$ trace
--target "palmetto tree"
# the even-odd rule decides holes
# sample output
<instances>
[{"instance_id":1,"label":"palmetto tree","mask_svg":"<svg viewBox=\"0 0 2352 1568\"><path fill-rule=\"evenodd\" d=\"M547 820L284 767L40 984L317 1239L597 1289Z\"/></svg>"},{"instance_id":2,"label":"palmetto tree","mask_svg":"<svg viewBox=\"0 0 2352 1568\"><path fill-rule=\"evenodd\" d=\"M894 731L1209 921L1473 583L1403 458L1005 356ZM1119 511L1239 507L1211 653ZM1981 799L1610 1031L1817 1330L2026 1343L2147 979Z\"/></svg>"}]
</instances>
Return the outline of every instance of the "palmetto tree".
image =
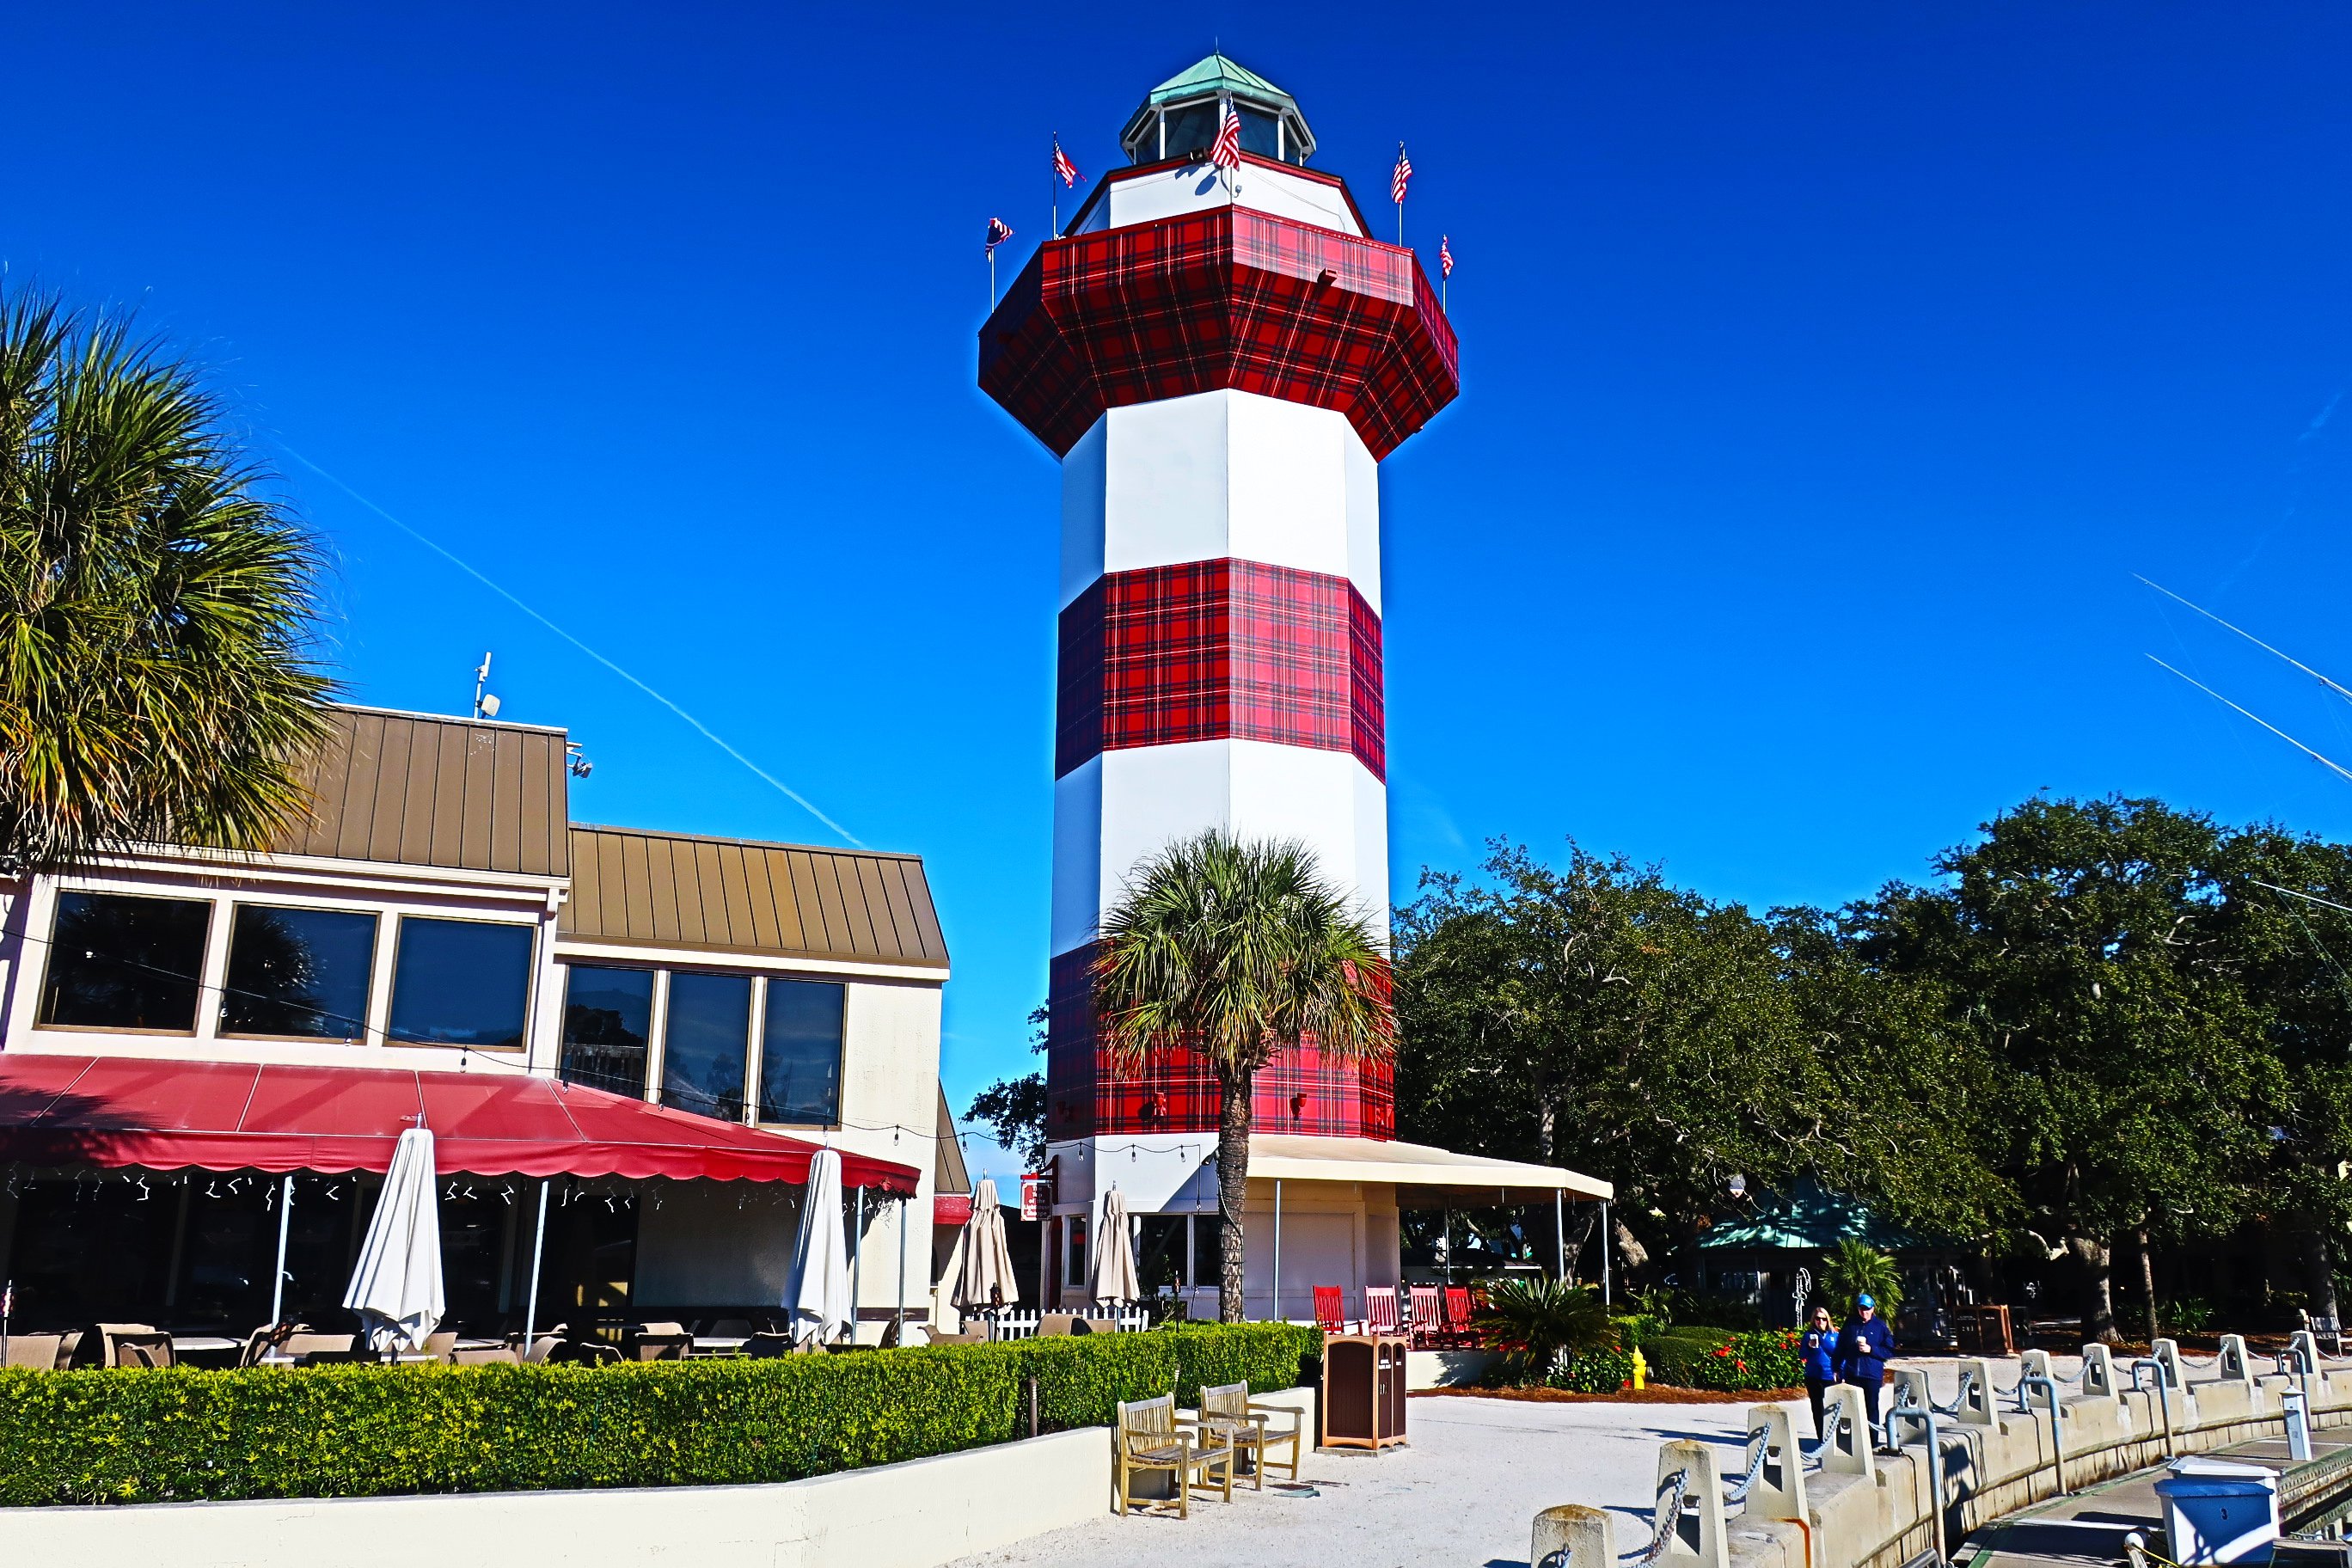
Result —
<instances>
[{"instance_id":1,"label":"palmetto tree","mask_svg":"<svg viewBox=\"0 0 2352 1568\"><path fill-rule=\"evenodd\" d=\"M301 805L299 754L323 734L322 703L331 683L306 658L319 552L310 534L261 490L268 478L226 431L222 407L191 368L154 342L131 338L122 321L69 310L50 295L0 292L0 872L20 875L128 843L176 841L257 848Z\"/></svg>"},{"instance_id":2,"label":"palmetto tree","mask_svg":"<svg viewBox=\"0 0 2352 1568\"><path fill-rule=\"evenodd\" d=\"M1389 963L1366 916L1321 876L1311 852L1295 841L1246 841L1214 829L1173 844L1139 865L1102 926L1094 975L1097 1026L1118 1071L1138 1070L1155 1052L1185 1048L1203 1053L1221 1085L1218 1159L1221 1240L1220 1315L1229 1323L1243 1319L1244 1212L1254 1078L1277 1053L1310 1038L1326 1057L1345 1060L1386 1058L1395 1047Z\"/></svg>"}]
</instances>

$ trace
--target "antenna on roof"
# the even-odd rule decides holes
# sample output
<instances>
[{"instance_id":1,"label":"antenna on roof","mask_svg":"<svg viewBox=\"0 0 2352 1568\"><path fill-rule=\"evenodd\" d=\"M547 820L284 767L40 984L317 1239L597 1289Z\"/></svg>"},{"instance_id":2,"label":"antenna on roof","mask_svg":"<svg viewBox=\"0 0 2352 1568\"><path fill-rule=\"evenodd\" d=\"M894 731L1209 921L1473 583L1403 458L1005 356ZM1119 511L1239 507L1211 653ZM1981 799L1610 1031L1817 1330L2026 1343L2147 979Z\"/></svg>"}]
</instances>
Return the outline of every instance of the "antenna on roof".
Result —
<instances>
[{"instance_id":1,"label":"antenna on roof","mask_svg":"<svg viewBox=\"0 0 2352 1568\"><path fill-rule=\"evenodd\" d=\"M476 672L476 684L473 699L473 718L478 719L496 719L501 703L497 696L486 692L484 689L488 679L491 667L492 654L486 650L483 660Z\"/></svg>"}]
</instances>

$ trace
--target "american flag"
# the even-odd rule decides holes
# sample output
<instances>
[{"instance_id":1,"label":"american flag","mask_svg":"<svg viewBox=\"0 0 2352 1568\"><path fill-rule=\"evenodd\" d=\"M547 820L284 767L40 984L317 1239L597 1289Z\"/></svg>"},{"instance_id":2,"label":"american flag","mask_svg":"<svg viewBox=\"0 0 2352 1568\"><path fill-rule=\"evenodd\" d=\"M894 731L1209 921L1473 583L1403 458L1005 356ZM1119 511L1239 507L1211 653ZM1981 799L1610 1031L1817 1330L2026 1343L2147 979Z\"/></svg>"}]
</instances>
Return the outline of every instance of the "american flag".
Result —
<instances>
[{"instance_id":1,"label":"american flag","mask_svg":"<svg viewBox=\"0 0 2352 1568\"><path fill-rule=\"evenodd\" d=\"M994 247L1013 237L1013 229L1000 218L992 217L989 220L985 241L985 253L992 257Z\"/></svg>"},{"instance_id":2,"label":"american flag","mask_svg":"<svg viewBox=\"0 0 2352 1568\"><path fill-rule=\"evenodd\" d=\"M1076 167L1060 146L1056 135L1053 146L1053 173L1061 179L1066 187L1074 187L1082 176Z\"/></svg>"},{"instance_id":3,"label":"american flag","mask_svg":"<svg viewBox=\"0 0 2352 1568\"><path fill-rule=\"evenodd\" d=\"M1399 154L1392 174L1391 188L1391 201L1401 205L1405 199L1408 183L1412 172L1403 143L1400 142Z\"/></svg>"},{"instance_id":4,"label":"american flag","mask_svg":"<svg viewBox=\"0 0 2352 1568\"><path fill-rule=\"evenodd\" d=\"M1449 278L1454 264L1450 249L1449 237L1442 236L1440 252L1441 278Z\"/></svg>"},{"instance_id":5,"label":"american flag","mask_svg":"<svg viewBox=\"0 0 2352 1568\"><path fill-rule=\"evenodd\" d=\"M1214 165L1230 171L1237 170L1241 163L1241 124L1236 111L1229 100L1224 102L1221 128L1211 151L1210 162Z\"/></svg>"}]
</instances>

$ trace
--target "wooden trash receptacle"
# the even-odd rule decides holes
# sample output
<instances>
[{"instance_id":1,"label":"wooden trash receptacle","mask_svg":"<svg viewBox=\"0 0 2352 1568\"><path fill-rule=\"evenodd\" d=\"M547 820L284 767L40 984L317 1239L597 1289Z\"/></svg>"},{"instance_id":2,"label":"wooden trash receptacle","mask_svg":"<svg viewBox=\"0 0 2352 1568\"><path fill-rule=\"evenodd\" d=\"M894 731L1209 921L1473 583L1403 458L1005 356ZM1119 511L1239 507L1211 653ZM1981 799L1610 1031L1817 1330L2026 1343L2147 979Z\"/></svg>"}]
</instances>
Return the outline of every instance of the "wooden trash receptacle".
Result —
<instances>
[{"instance_id":1,"label":"wooden trash receptacle","mask_svg":"<svg viewBox=\"0 0 2352 1568\"><path fill-rule=\"evenodd\" d=\"M1319 1447L1355 1447L1376 1450L1406 1441L1408 1340L1404 1335L1381 1334L1329 1334L1324 1340L1323 1389L1318 1405L1320 1420Z\"/></svg>"}]
</instances>

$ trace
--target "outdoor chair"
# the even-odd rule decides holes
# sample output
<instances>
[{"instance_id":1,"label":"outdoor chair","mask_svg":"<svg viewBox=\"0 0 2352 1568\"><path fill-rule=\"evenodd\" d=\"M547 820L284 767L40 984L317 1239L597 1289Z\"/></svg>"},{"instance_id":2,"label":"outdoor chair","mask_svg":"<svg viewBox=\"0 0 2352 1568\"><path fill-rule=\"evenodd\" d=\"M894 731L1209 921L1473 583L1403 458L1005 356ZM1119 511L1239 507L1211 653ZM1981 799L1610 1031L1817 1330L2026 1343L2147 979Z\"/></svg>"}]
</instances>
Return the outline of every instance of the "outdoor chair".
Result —
<instances>
[{"instance_id":1,"label":"outdoor chair","mask_svg":"<svg viewBox=\"0 0 2352 1568\"><path fill-rule=\"evenodd\" d=\"M396 1358L400 1362L451 1363L458 1337L455 1330L429 1333L425 1343L419 1351L400 1353Z\"/></svg>"},{"instance_id":2,"label":"outdoor chair","mask_svg":"<svg viewBox=\"0 0 2352 1568\"><path fill-rule=\"evenodd\" d=\"M112 1337L110 1365L121 1368L169 1368L176 1363L174 1348L170 1334L159 1331L115 1333Z\"/></svg>"},{"instance_id":3,"label":"outdoor chair","mask_svg":"<svg viewBox=\"0 0 2352 1568\"><path fill-rule=\"evenodd\" d=\"M520 1364L522 1357L513 1346L505 1344L454 1346L448 1357L452 1364L459 1366L474 1366L494 1364Z\"/></svg>"},{"instance_id":4,"label":"outdoor chair","mask_svg":"<svg viewBox=\"0 0 2352 1568\"><path fill-rule=\"evenodd\" d=\"M720 1318L711 1321L707 1327L697 1331L706 1337L718 1338L749 1338L755 1331L754 1326L748 1318Z\"/></svg>"},{"instance_id":5,"label":"outdoor chair","mask_svg":"<svg viewBox=\"0 0 2352 1568\"><path fill-rule=\"evenodd\" d=\"M1234 1447L1219 1446L1194 1447L1191 1434L1179 1431L1172 1394L1150 1400L1118 1403L1115 1459L1120 1516L1125 1517L1131 1509L1131 1477L1137 1473L1166 1472L1171 1474L1180 1517L1189 1517L1189 1493L1194 1486L1218 1486L1225 1501L1231 1501Z\"/></svg>"},{"instance_id":6,"label":"outdoor chair","mask_svg":"<svg viewBox=\"0 0 2352 1568\"><path fill-rule=\"evenodd\" d=\"M138 1338L157 1335L158 1331L152 1325L142 1323L93 1323L80 1332L68 1363L75 1368L112 1367L120 1364L144 1365L152 1363L135 1359L126 1363L118 1360L118 1342L125 1337ZM162 1335L168 1347L168 1338Z\"/></svg>"},{"instance_id":7,"label":"outdoor chair","mask_svg":"<svg viewBox=\"0 0 2352 1568\"><path fill-rule=\"evenodd\" d=\"M1444 1317L1447 1330L1458 1339L1466 1341L1473 1312L1470 1289L1465 1287L1447 1287L1444 1292Z\"/></svg>"},{"instance_id":8,"label":"outdoor chair","mask_svg":"<svg viewBox=\"0 0 2352 1568\"><path fill-rule=\"evenodd\" d=\"M1410 1288L1411 1330L1414 1346L1424 1348L1436 1343L1444 1329L1439 1289L1433 1286L1414 1286Z\"/></svg>"},{"instance_id":9,"label":"outdoor chair","mask_svg":"<svg viewBox=\"0 0 2352 1568\"><path fill-rule=\"evenodd\" d=\"M1344 1310L1343 1291L1340 1287L1313 1287L1314 1311L1318 1328L1327 1332L1341 1332L1344 1328Z\"/></svg>"},{"instance_id":10,"label":"outdoor chair","mask_svg":"<svg viewBox=\"0 0 2352 1568\"><path fill-rule=\"evenodd\" d=\"M1262 1490L1271 1447L1287 1444L1287 1478L1295 1482L1297 1475L1302 1428L1301 1412L1297 1408L1251 1402L1246 1382L1202 1388L1199 1426L1206 1435L1237 1455L1244 1451L1252 1456L1254 1489ZM1287 1428L1270 1428L1269 1419L1277 1416L1288 1416Z\"/></svg>"},{"instance_id":11,"label":"outdoor chair","mask_svg":"<svg viewBox=\"0 0 2352 1568\"><path fill-rule=\"evenodd\" d=\"M1395 1288L1368 1288L1365 1292L1367 1311L1365 1320L1367 1331L1372 1333L1397 1333L1400 1328L1399 1307Z\"/></svg>"},{"instance_id":12,"label":"outdoor chair","mask_svg":"<svg viewBox=\"0 0 2352 1568\"><path fill-rule=\"evenodd\" d=\"M1078 1320L1076 1314L1063 1312L1043 1313L1039 1319L1036 1331L1037 1337L1067 1336L1076 1331L1074 1326Z\"/></svg>"},{"instance_id":13,"label":"outdoor chair","mask_svg":"<svg viewBox=\"0 0 2352 1568\"><path fill-rule=\"evenodd\" d=\"M53 1370L68 1363L80 1336L75 1334L11 1334L6 1341L5 1366Z\"/></svg>"},{"instance_id":14,"label":"outdoor chair","mask_svg":"<svg viewBox=\"0 0 2352 1568\"><path fill-rule=\"evenodd\" d=\"M635 1325L627 1335L626 1349L629 1357L641 1362L687 1360L692 1349L693 1337L681 1323L674 1321L656 1321Z\"/></svg>"}]
</instances>

